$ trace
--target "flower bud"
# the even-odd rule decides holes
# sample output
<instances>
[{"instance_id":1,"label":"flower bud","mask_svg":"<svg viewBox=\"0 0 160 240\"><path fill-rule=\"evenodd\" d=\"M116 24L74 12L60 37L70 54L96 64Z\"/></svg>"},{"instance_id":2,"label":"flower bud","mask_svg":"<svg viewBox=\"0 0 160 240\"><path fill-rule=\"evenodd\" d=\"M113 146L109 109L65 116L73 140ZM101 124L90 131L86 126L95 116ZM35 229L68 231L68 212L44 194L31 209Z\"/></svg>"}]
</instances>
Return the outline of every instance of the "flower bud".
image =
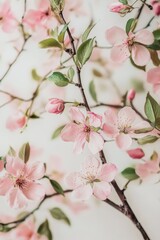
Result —
<instances>
[{"instance_id":1,"label":"flower bud","mask_svg":"<svg viewBox=\"0 0 160 240\"><path fill-rule=\"evenodd\" d=\"M137 149L132 149L127 151L128 154L131 158L136 159L142 159L140 158L144 157L144 155L145 155L143 150L140 148L135 148Z\"/></svg>"},{"instance_id":2,"label":"flower bud","mask_svg":"<svg viewBox=\"0 0 160 240\"><path fill-rule=\"evenodd\" d=\"M115 2L115 3L110 4L109 8L111 12L119 13L121 11L127 8L128 8L128 6L123 4L119 2Z\"/></svg>"},{"instance_id":3,"label":"flower bud","mask_svg":"<svg viewBox=\"0 0 160 240\"><path fill-rule=\"evenodd\" d=\"M151 2L153 9L153 10L155 14L155 15L159 16L160 14L160 2L156 0L152 0Z\"/></svg>"},{"instance_id":4,"label":"flower bud","mask_svg":"<svg viewBox=\"0 0 160 240\"><path fill-rule=\"evenodd\" d=\"M19 112L15 112L15 113L8 117L7 121L6 122L6 128L12 131L22 128L26 123L26 117L23 113Z\"/></svg>"},{"instance_id":5,"label":"flower bud","mask_svg":"<svg viewBox=\"0 0 160 240\"><path fill-rule=\"evenodd\" d=\"M131 89L128 91L127 98L129 101L133 101L133 100L135 97L136 93L134 89Z\"/></svg>"},{"instance_id":6,"label":"flower bud","mask_svg":"<svg viewBox=\"0 0 160 240\"><path fill-rule=\"evenodd\" d=\"M50 99L46 106L46 108L45 108L47 112L52 113L58 114L62 113L65 107L64 101L60 99L55 98L51 98L53 99Z\"/></svg>"}]
</instances>

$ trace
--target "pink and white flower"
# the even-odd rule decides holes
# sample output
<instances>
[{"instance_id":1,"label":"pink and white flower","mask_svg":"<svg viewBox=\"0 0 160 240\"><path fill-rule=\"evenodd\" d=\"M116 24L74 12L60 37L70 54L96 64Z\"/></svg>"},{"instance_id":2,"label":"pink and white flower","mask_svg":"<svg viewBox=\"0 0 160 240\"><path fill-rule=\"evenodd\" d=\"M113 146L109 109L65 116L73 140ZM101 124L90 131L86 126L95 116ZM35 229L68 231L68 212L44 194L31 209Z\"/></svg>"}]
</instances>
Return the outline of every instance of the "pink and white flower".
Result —
<instances>
[{"instance_id":1,"label":"pink and white flower","mask_svg":"<svg viewBox=\"0 0 160 240\"><path fill-rule=\"evenodd\" d=\"M73 189L72 196L74 199L79 200L88 200L92 195L92 194L96 197L101 200L104 200L109 197L109 196L111 192L111 187L110 182L115 178L117 171L117 169L115 165L110 163L106 164L102 164L100 160L94 157L87 157L82 166L81 171L68 174L65 179L67 186L71 189Z\"/></svg>"},{"instance_id":2,"label":"pink and white flower","mask_svg":"<svg viewBox=\"0 0 160 240\"><path fill-rule=\"evenodd\" d=\"M136 33L130 32L128 34L121 28L117 27L113 27L109 29L108 29L106 33L107 40L108 40L111 45L113 45L113 47L111 51L111 60L117 63L121 63L131 56L135 64L142 66L146 65L149 62L150 58L150 54L147 48L146 47L147 45L151 45L154 41L154 37L152 33L149 31L145 29L141 30Z\"/></svg>"},{"instance_id":3,"label":"pink and white flower","mask_svg":"<svg viewBox=\"0 0 160 240\"><path fill-rule=\"evenodd\" d=\"M150 69L147 74L147 81L153 85L153 88L156 93L159 93L160 87L160 67L157 67Z\"/></svg>"},{"instance_id":4,"label":"pink and white flower","mask_svg":"<svg viewBox=\"0 0 160 240\"><path fill-rule=\"evenodd\" d=\"M15 131L15 130L23 128L26 123L26 117L23 113L19 112L14 112L16 113L12 113L12 115L10 115L7 119L6 124L6 128L10 130L11 131Z\"/></svg>"},{"instance_id":5,"label":"pink and white flower","mask_svg":"<svg viewBox=\"0 0 160 240\"><path fill-rule=\"evenodd\" d=\"M0 6L0 26L1 26L3 31L8 33L9 32L15 31L14 30L15 28L18 24L18 22L13 14L11 10L10 4L8 0L5 0Z\"/></svg>"},{"instance_id":6,"label":"pink and white flower","mask_svg":"<svg viewBox=\"0 0 160 240\"><path fill-rule=\"evenodd\" d=\"M109 137L115 139L115 140L119 148L126 150L131 146L132 142L132 137L136 137L137 138L143 136L140 134L135 134L135 130L150 127L150 125L139 117L131 107L124 107L117 113L114 109L110 108L105 112L105 116L106 120L105 124L103 126L103 130L106 134Z\"/></svg>"},{"instance_id":7,"label":"pink and white flower","mask_svg":"<svg viewBox=\"0 0 160 240\"><path fill-rule=\"evenodd\" d=\"M0 195L6 195L8 199L9 203L11 207L18 207L20 208L26 206L28 200L32 200L37 201L41 200L44 197L45 193L43 186L39 183L35 182L40 179L44 176L45 171L44 164L40 162L36 162L32 163L28 162L26 164L21 160L17 157L6 156L6 173L4 177L0 179Z\"/></svg>"},{"instance_id":8,"label":"pink and white flower","mask_svg":"<svg viewBox=\"0 0 160 240\"><path fill-rule=\"evenodd\" d=\"M77 107L71 107L70 111L69 111L71 116L72 122L66 125L63 129L61 133L61 136L64 141L69 141L74 142L74 152L79 153L81 153L86 143L88 143L89 150L94 154L98 152L103 149L104 141L100 131L102 126L102 117L92 112L88 112L86 118L84 115Z\"/></svg>"}]
</instances>

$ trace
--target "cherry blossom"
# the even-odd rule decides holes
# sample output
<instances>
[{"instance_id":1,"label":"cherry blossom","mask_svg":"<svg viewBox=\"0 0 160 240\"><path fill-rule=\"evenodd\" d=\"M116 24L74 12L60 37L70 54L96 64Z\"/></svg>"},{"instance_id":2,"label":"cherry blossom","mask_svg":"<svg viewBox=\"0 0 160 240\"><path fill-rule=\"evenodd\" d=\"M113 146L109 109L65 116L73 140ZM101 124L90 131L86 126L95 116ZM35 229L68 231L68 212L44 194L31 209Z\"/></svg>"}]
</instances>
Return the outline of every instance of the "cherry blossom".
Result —
<instances>
[{"instance_id":1,"label":"cherry blossom","mask_svg":"<svg viewBox=\"0 0 160 240\"><path fill-rule=\"evenodd\" d=\"M15 131L15 130L23 128L26 123L26 117L23 113L19 112L14 112L16 113L11 113L13 114L9 116L6 121L6 128L10 130L11 131Z\"/></svg>"},{"instance_id":2,"label":"cherry blossom","mask_svg":"<svg viewBox=\"0 0 160 240\"><path fill-rule=\"evenodd\" d=\"M45 192L44 189L41 184L35 181L41 179L44 175L45 170L44 165L44 164L40 162L36 162L32 163L28 162L25 164L22 160L17 157L6 156L6 172L5 176L0 179L0 195L6 195L8 199L9 203L11 207L20 208L26 206L28 200L33 200L37 201L41 200L44 196Z\"/></svg>"},{"instance_id":3,"label":"cherry blossom","mask_svg":"<svg viewBox=\"0 0 160 240\"><path fill-rule=\"evenodd\" d=\"M119 148L126 150L131 146L132 142L132 137L136 135L137 138L142 136L139 135L141 134L135 134L135 130L150 127L150 125L139 117L131 107L123 107L117 114L116 111L110 108L105 112L105 116L106 120L105 124L103 125L103 129L107 136L115 139L115 140Z\"/></svg>"},{"instance_id":4,"label":"cherry blossom","mask_svg":"<svg viewBox=\"0 0 160 240\"><path fill-rule=\"evenodd\" d=\"M74 199L79 200L88 200L91 196L92 194L96 197L101 200L104 200L109 197L109 196L111 192L111 187L110 182L115 178L117 171L117 169L115 165L110 163L106 164L102 164L100 160L94 157L87 157L82 165L81 171L68 174L65 179L67 186L71 189L73 189L72 196Z\"/></svg>"},{"instance_id":5,"label":"cherry blossom","mask_svg":"<svg viewBox=\"0 0 160 240\"><path fill-rule=\"evenodd\" d=\"M103 137L101 135L100 131L102 124L102 117L92 112L88 112L86 118L84 115L77 107L71 107L70 111L69 111L71 116L72 122L66 125L62 131L61 136L64 141L69 141L74 142L74 152L79 153L81 153L86 143L88 143L89 150L95 155L98 151L102 150L104 143Z\"/></svg>"},{"instance_id":6,"label":"cherry blossom","mask_svg":"<svg viewBox=\"0 0 160 240\"><path fill-rule=\"evenodd\" d=\"M109 29L108 29L106 33L107 40L108 40L111 45L113 45L113 47L111 51L111 57L112 61L119 63L121 63L131 56L135 64L142 66L146 65L149 62L150 58L150 54L147 48L146 47L147 45L151 45L154 41L154 37L152 33L149 31L145 29L138 31L137 33L129 32L127 36L126 32L121 28L117 27L113 27Z\"/></svg>"},{"instance_id":7,"label":"cherry blossom","mask_svg":"<svg viewBox=\"0 0 160 240\"><path fill-rule=\"evenodd\" d=\"M10 7L10 2L7 0L5 0L5 2L4 0L2 4L1 2L0 9L0 26L1 26L3 31L8 33L13 31L18 24L18 23L15 17L12 12L11 8Z\"/></svg>"},{"instance_id":8,"label":"cherry blossom","mask_svg":"<svg viewBox=\"0 0 160 240\"><path fill-rule=\"evenodd\" d=\"M147 81L153 85L153 88L156 93L159 93L160 87L160 67L157 67L150 69L147 74Z\"/></svg>"}]
</instances>

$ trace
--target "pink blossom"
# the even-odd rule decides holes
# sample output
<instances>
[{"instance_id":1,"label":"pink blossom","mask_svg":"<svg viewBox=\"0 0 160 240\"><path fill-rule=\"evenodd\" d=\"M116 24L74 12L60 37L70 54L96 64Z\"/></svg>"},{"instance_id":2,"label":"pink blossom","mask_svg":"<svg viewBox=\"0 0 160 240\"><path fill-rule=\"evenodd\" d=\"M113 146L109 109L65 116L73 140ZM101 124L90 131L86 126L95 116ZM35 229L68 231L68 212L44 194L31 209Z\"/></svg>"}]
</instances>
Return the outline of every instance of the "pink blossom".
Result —
<instances>
[{"instance_id":1,"label":"pink blossom","mask_svg":"<svg viewBox=\"0 0 160 240\"><path fill-rule=\"evenodd\" d=\"M133 100L135 97L136 93L134 89L131 89L128 91L127 98L129 101L133 101Z\"/></svg>"},{"instance_id":2,"label":"pink blossom","mask_svg":"<svg viewBox=\"0 0 160 240\"><path fill-rule=\"evenodd\" d=\"M131 56L136 65L142 66L146 65L150 59L150 54L148 50L145 45L149 45L153 43L154 42L154 38L153 34L149 31L145 29L141 30L134 34L133 32L129 32L127 36L126 32L121 28L117 27L113 27L109 29L108 29L106 33L107 41L108 39L109 43L113 45L113 47L111 51L111 60L117 63L121 63Z\"/></svg>"},{"instance_id":3,"label":"pink blossom","mask_svg":"<svg viewBox=\"0 0 160 240\"><path fill-rule=\"evenodd\" d=\"M44 196L45 192L44 189L41 184L40 184L35 181L41 179L44 175L45 170L44 168L44 164L40 162L36 162L32 163L28 162L26 164L21 160L17 157L6 156L6 173L4 177L0 179L0 195L6 195L8 199L9 203L11 207L24 207L27 203L28 200L32 200L37 201L41 200Z\"/></svg>"},{"instance_id":4,"label":"pink blossom","mask_svg":"<svg viewBox=\"0 0 160 240\"><path fill-rule=\"evenodd\" d=\"M62 113L65 107L64 101L60 99L55 98L51 98L47 104L46 107L46 111L50 113L53 113L58 114Z\"/></svg>"},{"instance_id":5,"label":"pink blossom","mask_svg":"<svg viewBox=\"0 0 160 240\"><path fill-rule=\"evenodd\" d=\"M132 137L137 137L135 138L141 137L140 134L136 134L135 135L135 130L136 130L149 127L151 126L146 122L142 120L141 119L135 112L131 107L125 107L120 110L119 109L118 115L114 109L110 108L105 112L105 116L106 120L105 124L103 125L103 129L107 136L115 139L115 140L117 144L120 148L125 150L129 148L131 146L132 142Z\"/></svg>"},{"instance_id":6,"label":"pink blossom","mask_svg":"<svg viewBox=\"0 0 160 240\"><path fill-rule=\"evenodd\" d=\"M83 164L80 172L74 172L69 174L65 179L67 186L71 189L73 189L72 196L74 199L81 200L88 200L91 196L92 194L96 197L101 200L105 200L110 195L111 191L111 187L110 182L115 178L117 171L117 167L113 164L104 164L102 165L101 161L94 157L88 157L84 162Z\"/></svg>"},{"instance_id":7,"label":"pink blossom","mask_svg":"<svg viewBox=\"0 0 160 240\"><path fill-rule=\"evenodd\" d=\"M160 14L160 1L158 0L151 0L151 5L152 3L153 10L155 14L155 15L159 16Z\"/></svg>"},{"instance_id":8,"label":"pink blossom","mask_svg":"<svg viewBox=\"0 0 160 240\"><path fill-rule=\"evenodd\" d=\"M19 112L16 112L14 113L10 116L8 118L6 122L6 128L12 131L22 128L23 128L26 123L26 117L23 113Z\"/></svg>"},{"instance_id":9,"label":"pink blossom","mask_svg":"<svg viewBox=\"0 0 160 240\"><path fill-rule=\"evenodd\" d=\"M11 10L10 6L10 2L7 0L5 0L0 6L0 24L1 26L3 31L5 32L9 32L13 31L18 24L18 23Z\"/></svg>"},{"instance_id":10,"label":"pink blossom","mask_svg":"<svg viewBox=\"0 0 160 240\"><path fill-rule=\"evenodd\" d=\"M111 3L109 7L110 11L118 13L122 11L123 10L127 9L128 7L128 5L125 5L119 2L113 2L115 3Z\"/></svg>"},{"instance_id":11,"label":"pink blossom","mask_svg":"<svg viewBox=\"0 0 160 240\"><path fill-rule=\"evenodd\" d=\"M4 167L4 161L2 160L0 160L0 172L3 171Z\"/></svg>"},{"instance_id":12,"label":"pink blossom","mask_svg":"<svg viewBox=\"0 0 160 240\"><path fill-rule=\"evenodd\" d=\"M145 155L143 150L141 148L137 148L135 149L131 149L127 151L128 154L131 158L136 159L142 159L140 158L144 157L144 155Z\"/></svg>"},{"instance_id":13,"label":"pink blossom","mask_svg":"<svg viewBox=\"0 0 160 240\"><path fill-rule=\"evenodd\" d=\"M156 158L158 159L155 159L147 161L144 163L137 164L135 169L136 173L142 180L152 175L160 172L160 158Z\"/></svg>"},{"instance_id":14,"label":"pink blossom","mask_svg":"<svg viewBox=\"0 0 160 240\"><path fill-rule=\"evenodd\" d=\"M154 91L158 93L160 89L160 67L156 67L151 69L150 69L147 74L147 81L153 85Z\"/></svg>"},{"instance_id":15,"label":"pink blossom","mask_svg":"<svg viewBox=\"0 0 160 240\"><path fill-rule=\"evenodd\" d=\"M101 135L100 131L102 124L102 117L92 112L88 112L86 118L84 115L77 107L71 107L70 111L69 111L71 116L72 122L66 125L63 129L61 133L61 136L64 141L69 141L74 142L74 152L79 153L81 153L86 143L88 143L89 150L94 154L98 152L103 149L104 141L102 136Z\"/></svg>"}]
</instances>

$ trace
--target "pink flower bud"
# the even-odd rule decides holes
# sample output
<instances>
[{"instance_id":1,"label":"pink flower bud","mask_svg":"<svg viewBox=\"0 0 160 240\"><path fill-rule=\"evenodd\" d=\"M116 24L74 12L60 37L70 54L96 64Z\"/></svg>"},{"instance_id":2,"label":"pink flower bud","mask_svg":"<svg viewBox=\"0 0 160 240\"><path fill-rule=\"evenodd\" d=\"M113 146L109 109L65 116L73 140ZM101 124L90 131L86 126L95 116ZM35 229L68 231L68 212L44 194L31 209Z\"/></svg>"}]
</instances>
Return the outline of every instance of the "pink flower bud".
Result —
<instances>
[{"instance_id":1,"label":"pink flower bud","mask_svg":"<svg viewBox=\"0 0 160 240\"><path fill-rule=\"evenodd\" d=\"M130 102L131 101L135 98L135 96L136 93L134 89L130 89L128 92L127 98Z\"/></svg>"},{"instance_id":2,"label":"pink flower bud","mask_svg":"<svg viewBox=\"0 0 160 240\"><path fill-rule=\"evenodd\" d=\"M6 128L7 128L12 131L22 128L25 124L26 122L26 117L23 113L19 112L17 112L8 117L7 121L6 122Z\"/></svg>"},{"instance_id":3,"label":"pink flower bud","mask_svg":"<svg viewBox=\"0 0 160 240\"><path fill-rule=\"evenodd\" d=\"M159 16L160 14L160 2L156 0L152 0L151 2L153 9L153 10L155 14L155 15Z\"/></svg>"},{"instance_id":4,"label":"pink flower bud","mask_svg":"<svg viewBox=\"0 0 160 240\"><path fill-rule=\"evenodd\" d=\"M144 153L142 149L140 148L135 148L137 149L132 149L127 151L128 154L131 158L136 159L142 159L140 158L144 157L145 154Z\"/></svg>"},{"instance_id":5,"label":"pink flower bud","mask_svg":"<svg viewBox=\"0 0 160 240\"><path fill-rule=\"evenodd\" d=\"M110 4L109 8L110 10L110 11L118 13L122 10L127 8L128 6L123 4L119 2L117 2Z\"/></svg>"},{"instance_id":6,"label":"pink flower bud","mask_svg":"<svg viewBox=\"0 0 160 240\"><path fill-rule=\"evenodd\" d=\"M50 99L46 106L46 111L50 113L53 113L58 114L62 113L65 107L64 101L60 99L55 98L51 98L53 99Z\"/></svg>"}]
</instances>

